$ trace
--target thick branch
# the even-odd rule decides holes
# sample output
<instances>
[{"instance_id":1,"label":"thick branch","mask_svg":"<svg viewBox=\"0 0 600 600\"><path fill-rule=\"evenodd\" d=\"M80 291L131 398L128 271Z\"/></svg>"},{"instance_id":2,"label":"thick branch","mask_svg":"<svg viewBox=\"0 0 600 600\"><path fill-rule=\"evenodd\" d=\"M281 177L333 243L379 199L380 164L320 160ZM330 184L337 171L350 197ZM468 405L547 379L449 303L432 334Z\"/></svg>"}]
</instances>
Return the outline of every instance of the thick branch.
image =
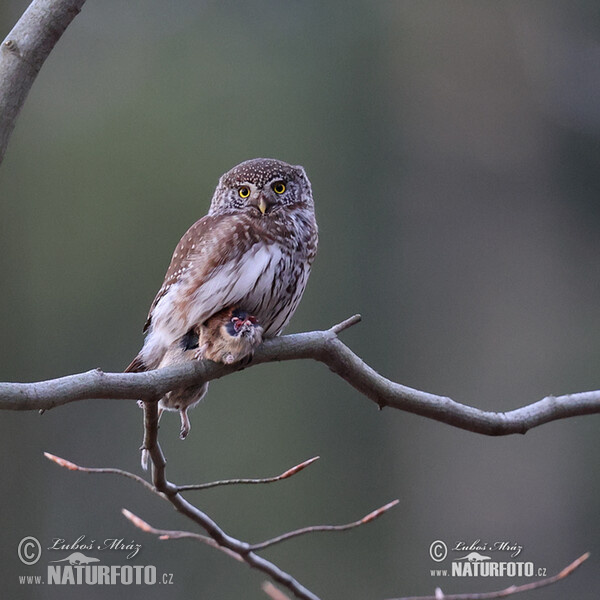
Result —
<instances>
[{"instance_id":1,"label":"thick branch","mask_svg":"<svg viewBox=\"0 0 600 600\"><path fill-rule=\"evenodd\" d=\"M549 396L539 401L505 413L480 410L445 397L417 390L386 379L364 362L337 338L337 333L357 322L359 317L355 316L328 330L289 335L268 340L259 347L250 366L269 362L302 359L311 359L322 362L356 389L381 407L386 406L416 414L476 433L495 436L526 432L530 429L555 420L584 415L600 413L600 391L583 392L558 396ZM71 402L89 398L155 400L171 389L220 378L237 370L237 365L223 365L207 361L198 361L143 373L105 373L98 369L84 373L36 383L0 383L0 409L17 410L48 409Z\"/></svg>"},{"instance_id":2,"label":"thick branch","mask_svg":"<svg viewBox=\"0 0 600 600\"><path fill-rule=\"evenodd\" d=\"M86 0L34 0L0 46L0 164L3 159L9 139L14 129L16 120L35 79L44 62L70 23L80 11Z\"/></svg>"}]
</instances>

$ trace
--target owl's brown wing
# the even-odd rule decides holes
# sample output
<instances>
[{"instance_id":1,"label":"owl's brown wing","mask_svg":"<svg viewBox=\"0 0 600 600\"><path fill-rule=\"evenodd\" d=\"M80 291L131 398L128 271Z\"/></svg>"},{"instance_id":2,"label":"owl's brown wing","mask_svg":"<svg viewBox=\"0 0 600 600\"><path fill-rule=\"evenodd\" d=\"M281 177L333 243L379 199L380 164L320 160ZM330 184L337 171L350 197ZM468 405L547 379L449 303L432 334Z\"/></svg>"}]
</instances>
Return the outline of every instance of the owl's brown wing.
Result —
<instances>
[{"instance_id":1,"label":"owl's brown wing","mask_svg":"<svg viewBox=\"0 0 600 600\"><path fill-rule=\"evenodd\" d=\"M145 329L147 334L144 346L139 355L130 366L130 370L143 370L157 367L167 349L188 331L224 308L246 299L263 296L271 291L275 277L274 271L282 256L281 249L251 216L242 212L233 214L210 215L201 219L188 230L176 247L163 284L152 304Z\"/></svg>"},{"instance_id":2,"label":"owl's brown wing","mask_svg":"<svg viewBox=\"0 0 600 600\"><path fill-rule=\"evenodd\" d=\"M198 285L223 259L223 254L229 244L227 239L237 227L239 219L236 215L207 215L192 225L180 240L174 251L162 285L151 305L148 314L143 330L145 334L150 327L154 310L160 301L168 292L174 284L178 283L184 274L188 272L192 265L192 260L196 266L202 262L204 267L198 274L200 278Z\"/></svg>"},{"instance_id":3,"label":"owl's brown wing","mask_svg":"<svg viewBox=\"0 0 600 600\"><path fill-rule=\"evenodd\" d=\"M203 240L210 237L206 234L213 233L214 217L206 215L191 226L179 241L174 251L162 285L155 297L150 307L143 329L143 333L147 333L150 328L154 311L159 302L168 292L174 284L178 282L181 276L189 267L190 253L206 244ZM147 366L141 352L140 352L127 367L124 372L142 372L147 370Z\"/></svg>"}]
</instances>

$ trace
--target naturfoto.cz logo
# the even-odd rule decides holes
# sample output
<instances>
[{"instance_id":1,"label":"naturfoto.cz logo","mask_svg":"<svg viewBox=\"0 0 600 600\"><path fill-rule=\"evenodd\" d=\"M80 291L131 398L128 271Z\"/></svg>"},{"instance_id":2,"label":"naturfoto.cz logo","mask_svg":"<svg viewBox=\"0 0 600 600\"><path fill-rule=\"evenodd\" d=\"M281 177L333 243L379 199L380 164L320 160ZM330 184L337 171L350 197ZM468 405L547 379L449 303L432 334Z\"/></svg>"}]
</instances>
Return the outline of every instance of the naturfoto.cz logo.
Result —
<instances>
[{"instance_id":1,"label":"naturfoto.cz logo","mask_svg":"<svg viewBox=\"0 0 600 600\"><path fill-rule=\"evenodd\" d=\"M119 550L128 552L127 559L132 558L140 552L141 544L124 544L121 539L114 543L110 539L99 545L92 543L85 545L81 543L85 536L80 536L74 544L57 544L58 537L54 539L52 544L46 550L61 550L79 548L65 557L49 561L45 575L18 575L19 583L26 585L100 585L104 586L125 585L138 585L173 584L173 575L169 573L158 573L155 565L100 565L101 559L87 554L87 548L97 550ZM17 555L23 564L29 566L35 565L40 560L42 553L42 546L38 539L32 536L27 536L18 544ZM79 550L85 549L86 553Z\"/></svg>"},{"instance_id":2,"label":"naturfoto.cz logo","mask_svg":"<svg viewBox=\"0 0 600 600\"><path fill-rule=\"evenodd\" d=\"M522 545L504 540L487 543L478 539L470 543L463 541L458 541L450 547L442 540L437 540L431 543L429 549L430 558L437 563L441 563L447 559L450 551L459 555L450 556L451 565L441 565L437 568L429 570L432 577L535 577L546 576L547 569L543 567L535 567L534 562L511 560L519 556L523 549Z\"/></svg>"}]
</instances>

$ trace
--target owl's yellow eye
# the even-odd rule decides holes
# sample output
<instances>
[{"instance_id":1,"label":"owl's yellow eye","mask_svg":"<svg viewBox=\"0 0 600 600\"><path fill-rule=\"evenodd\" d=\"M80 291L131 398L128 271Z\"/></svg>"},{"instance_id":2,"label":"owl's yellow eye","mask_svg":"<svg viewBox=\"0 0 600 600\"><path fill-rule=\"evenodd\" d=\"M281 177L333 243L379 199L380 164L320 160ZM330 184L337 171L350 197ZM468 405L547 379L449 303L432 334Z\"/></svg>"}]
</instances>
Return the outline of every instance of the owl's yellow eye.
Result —
<instances>
[{"instance_id":1,"label":"owl's yellow eye","mask_svg":"<svg viewBox=\"0 0 600 600\"><path fill-rule=\"evenodd\" d=\"M275 193L280 195L284 193L286 189L285 183L281 182L277 182L273 184L272 188Z\"/></svg>"},{"instance_id":2,"label":"owl's yellow eye","mask_svg":"<svg viewBox=\"0 0 600 600\"><path fill-rule=\"evenodd\" d=\"M249 197L250 195L250 188L246 186L243 186L239 188L238 193L241 198L245 199Z\"/></svg>"}]
</instances>

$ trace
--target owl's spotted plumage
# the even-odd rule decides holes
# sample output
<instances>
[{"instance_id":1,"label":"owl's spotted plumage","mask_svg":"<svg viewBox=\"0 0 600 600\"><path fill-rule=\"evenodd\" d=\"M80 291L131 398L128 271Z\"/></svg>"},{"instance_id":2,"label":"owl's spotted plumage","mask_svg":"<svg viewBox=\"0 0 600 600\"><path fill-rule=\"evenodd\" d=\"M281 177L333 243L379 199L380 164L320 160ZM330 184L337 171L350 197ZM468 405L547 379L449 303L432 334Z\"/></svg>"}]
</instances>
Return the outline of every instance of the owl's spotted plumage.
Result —
<instances>
[{"instance_id":1,"label":"owl's spotted plumage","mask_svg":"<svg viewBox=\"0 0 600 600\"><path fill-rule=\"evenodd\" d=\"M266 338L278 335L287 324L296 309L305 288L317 247L317 232L311 186L303 168L274 159L253 159L236 166L221 177L213 196L208 214L195 223L184 235L176 247L163 284L151 306L144 330L146 337L142 350L129 366L127 371L142 371L164 366L170 350L177 356L176 350L182 339L191 329L201 326L214 315L227 308L240 307L260 323Z\"/></svg>"}]
</instances>

